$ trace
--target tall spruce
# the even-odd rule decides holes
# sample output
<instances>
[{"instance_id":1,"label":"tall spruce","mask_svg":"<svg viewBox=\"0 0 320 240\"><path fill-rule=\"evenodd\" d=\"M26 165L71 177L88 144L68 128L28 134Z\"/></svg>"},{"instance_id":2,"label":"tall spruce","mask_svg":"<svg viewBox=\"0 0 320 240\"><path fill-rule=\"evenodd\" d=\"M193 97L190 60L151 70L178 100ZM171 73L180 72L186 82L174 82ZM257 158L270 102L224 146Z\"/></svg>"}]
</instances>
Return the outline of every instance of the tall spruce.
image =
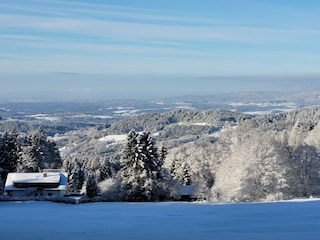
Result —
<instances>
[{"instance_id":1,"label":"tall spruce","mask_svg":"<svg viewBox=\"0 0 320 240\"><path fill-rule=\"evenodd\" d=\"M159 175L162 165L159 159L157 150L149 132L144 132L139 134L131 130L127 137L127 142L123 152L123 155L121 161L121 176L123 195L125 201L151 201L157 199L157 192L159 184Z\"/></svg>"},{"instance_id":2,"label":"tall spruce","mask_svg":"<svg viewBox=\"0 0 320 240\"><path fill-rule=\"evenodd\" d=\"M4 185L4 183L1 177L0 178L0 195L4 194L3 193ZM0 176L2 174L2 170L0 167Z\"/></svg>"},{"instance_id":3,"label":"tall spruce","mask_svg":"<svg viewBox=\"0 0 320 240\"><path fill-rule=\"evenodd\" d=\"M181 184L184 185L190 185L192 184L191 169L190 165L185 161L180 158L175 158L173 162L172 163L170 170L171 176Z\"/></svg>"},{"instance_id":4,"label":"tall spruce","mask_svg":"<svg viewBox=\"0 0 320 240\"><path fill-rule=\"evenodd\" d=\"M167 148L163 145L160 149L159 155L159 159L163 162L164 162L168 153Z\"/></svg>"},{"instance_id":5,"label":"tall spruce","mask_svg":"<svg viewBox=\"0 0 320 240\"><path fill-rule=\"evenodd\" d=\"M88 197L92 198L98 195L98 187L97 180L95 176L95 174L91 173L87 175L89 176L88 177L86 185L86 193Z\"/></svg>"},{"instance_id":6,"label":"tall spruce","mask_svg":"<svg viewBox=\"0 0 320 240\"><path fill-rule=\"evenodd\" d=\"M68 182L69 180L68 187L68 191L73 192L77 192L81 191L82 188L85 180L85 173L79 161L75 160L75 162L73 162L73 166L71 171L69 175L68 176Z\"/></svg>"},{"instance_id":7,"label":"tall spruce","mask_svg":"<svg viewBox=\"0 0 320 240\"><path fill-rule=\"evenodd\" d=\"M23 172L37 172L42 169L54 169L61 168L62 162L58 149L54 141L48 140L47 137L41 129L36 130L30 133L26 136L20 157L18 165L18 171Z\"/></svg>"},{"instance_id":8,"label":"tall spruce","mask_svg":"<svg viewBox=\"0 0 320 240\"><path fill-rule=\"evenodd\" d=\"M4 182L6 177L9 172L15 172L16 170L20 152L21 150L21 145L19 141L19 135L17 131L13 130L10 134L7 132L5 132L3 138L2 143L0 149L0 168L2 168L2 179Z\"/></svg>"}]
</instances>

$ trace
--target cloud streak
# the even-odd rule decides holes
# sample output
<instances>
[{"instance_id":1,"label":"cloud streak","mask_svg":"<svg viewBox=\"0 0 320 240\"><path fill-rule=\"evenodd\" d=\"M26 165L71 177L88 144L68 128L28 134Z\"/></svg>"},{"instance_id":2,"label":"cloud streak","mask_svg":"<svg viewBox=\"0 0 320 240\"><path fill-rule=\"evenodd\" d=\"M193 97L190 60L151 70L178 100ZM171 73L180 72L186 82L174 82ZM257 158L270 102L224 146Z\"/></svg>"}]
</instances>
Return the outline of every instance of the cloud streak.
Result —
<instances>
[{"instance_id":1,"label":"cloud streak","mask_svg":"<svg viewBox=\"0 0 320 240\"><path fill-rule=\"evenodd\" d=\"M116 39L130 41L173 41L183 42L188 41L221 41L258 44L271 43L293 43L307 38L319 36L319 31L313 31L302 28L294 27L271 28L267 27L262 28L246 26L214 26L210 27L206 26L202 27L194 26L168 24L144 23L135 23L118 21L98 20L89 18L85 19L79 18L45 17L11 14L2 14L0 17L0 27L4 29L26 30L30 31L41 32L45 31L57 34L76 34L80 36L90 36L105 39Z\"/></svg>"},{"instance_id":2,"label":"cloud streak","mask_svg":"<svg viewBox=\"0 0 320 240\"><path fill-rule=\"evenodd\" d=\"M258 17L255 21L242 20L244 14L231 9L223 9L228 17L223 17L215 12L214 17L197 12L193 9L186 13L174 10L127 6L52 0L38 1L25 0L15 4L9 1L0 5L0 72L28 71L73 72L91 72L121 74L125 71L134 74L148 73L191 74L226 74L236 72L240 74L247 72L253 73L274 72L303 72L315 70L316 61L320 61L319 52L320 32L314 24L310 27L303 22L292 22L290 18L286 19L287 13L281 8L276 18L278 22L273 21L271 16Z\"/></svg>"}]
</instances>

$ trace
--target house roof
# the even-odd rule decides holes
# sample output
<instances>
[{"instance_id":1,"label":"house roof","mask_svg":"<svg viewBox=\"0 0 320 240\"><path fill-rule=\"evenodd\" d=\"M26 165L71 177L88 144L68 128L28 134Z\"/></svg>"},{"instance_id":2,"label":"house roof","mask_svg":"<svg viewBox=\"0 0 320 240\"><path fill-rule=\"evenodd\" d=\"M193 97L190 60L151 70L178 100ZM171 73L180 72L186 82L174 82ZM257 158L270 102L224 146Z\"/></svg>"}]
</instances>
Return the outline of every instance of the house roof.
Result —
<instances>
[{"instance_id":1,"label":"house roof","mask_svg":"<svg viewBox=\"0 0 320 240\"><path fill-rule=\"evenodd\" d=\"M38 187L47 189L56 190L65 190L67 187L67 173L65 173L59 172L61 173L53 172L42 172L40 173L10 173L8 174L5 186L5 190L24 190L29 187L34 187L34 188Z\"/></svg>"}]
</instances>

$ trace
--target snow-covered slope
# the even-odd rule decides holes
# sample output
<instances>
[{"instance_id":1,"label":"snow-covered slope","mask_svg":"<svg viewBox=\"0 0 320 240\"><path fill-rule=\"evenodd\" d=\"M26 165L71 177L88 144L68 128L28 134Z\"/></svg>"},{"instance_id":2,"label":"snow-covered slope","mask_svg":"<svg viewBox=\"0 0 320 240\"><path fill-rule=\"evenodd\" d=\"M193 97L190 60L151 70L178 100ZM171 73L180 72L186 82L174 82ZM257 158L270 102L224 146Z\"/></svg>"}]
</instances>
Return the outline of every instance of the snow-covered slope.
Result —
<instances>
[{"instance_id":1,"label":"snow-covered slope","mask_svg":"<svg viewBox=\"0 0 320 240\"><path fill-rule=\"evenodd\" d=\"M294 197L307 197L320 195L319 185L320 177L320 154L320 144L318 140L320 135L320 108L314 107L295 111L264 115L255 117L223 110L213 110L209 111L189 109L177 110L160 114L144 114L116 122L105 128L93 128L83 131L75 131L56 138L59 145L64 155L77 155L86 160L91 167L93 162L98 160L104 165L105 161L116 162L120 160L127 133L132 129L139 131L150 131L155 139L159 148L164 144L169 151L164 165L169 170L175 161L183 161L189 165L192 179L200 188L196 190L208 199L225 202L242 201L263 201L285 199L290 199Z\"/></svg>"}]
</instances>

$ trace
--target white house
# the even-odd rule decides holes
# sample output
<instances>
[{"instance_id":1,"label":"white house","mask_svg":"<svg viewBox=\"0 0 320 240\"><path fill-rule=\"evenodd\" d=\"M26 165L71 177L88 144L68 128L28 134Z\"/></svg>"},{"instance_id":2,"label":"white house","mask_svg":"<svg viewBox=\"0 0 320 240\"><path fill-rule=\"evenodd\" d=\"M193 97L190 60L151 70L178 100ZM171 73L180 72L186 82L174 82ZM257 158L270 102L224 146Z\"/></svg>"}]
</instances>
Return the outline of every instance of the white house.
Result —
<instances>
[{"instance_id":1,"label":"white house","mask_svg":"<svg viewBox=\"0 0 320 240\"><path fill-rule=\"evenodd\" d=\"M9 173L6 180L5 189L4 189L8 196L19 197L33 196L35 197L40 196L49 197L53 196L58 197L64 196L67 190L68 178L67 173L59 172L41 172L37 173Z\"/></svg>"}]
</instances>

